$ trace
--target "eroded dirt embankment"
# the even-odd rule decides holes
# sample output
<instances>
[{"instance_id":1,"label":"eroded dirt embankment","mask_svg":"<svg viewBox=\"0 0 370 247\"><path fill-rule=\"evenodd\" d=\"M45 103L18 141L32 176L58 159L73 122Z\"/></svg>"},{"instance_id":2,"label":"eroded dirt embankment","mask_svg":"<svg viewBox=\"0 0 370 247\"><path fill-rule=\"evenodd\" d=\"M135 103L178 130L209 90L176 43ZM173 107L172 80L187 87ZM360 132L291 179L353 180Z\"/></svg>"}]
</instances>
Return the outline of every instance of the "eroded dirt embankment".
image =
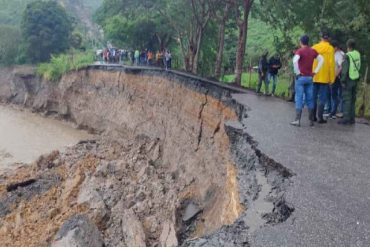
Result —
<instances>
[{"instance_id":1,"label":"eroded dirt embankment","mask_svg":"<svg viewBox=\"0 0 370 247\"><path fill-rule=\"evenodd\" d=\"M245 109L231 100L230 90L202 80L159 71L112 67L91 67L86 69L68 74L57 83L43 81L34 76L32 69L10 69L1 71L0 84L0 98L2 102L23 105L41 113L59 116L97 134L96 140L82 142L62 153L56 152L41 158L33 164L0 176L0 240L8 246L69 246L74 244L78 246L221 246L225 243L235 246L248 246L248 230L257 227L252 221L267 223L277 223L285 220L293 210L284 201L284 191L291 173L282 166L262 154L238 120L246 115ZM271 204L262 215L252 215L257 201L263 201Z\"/></svg>"}]
</instances>

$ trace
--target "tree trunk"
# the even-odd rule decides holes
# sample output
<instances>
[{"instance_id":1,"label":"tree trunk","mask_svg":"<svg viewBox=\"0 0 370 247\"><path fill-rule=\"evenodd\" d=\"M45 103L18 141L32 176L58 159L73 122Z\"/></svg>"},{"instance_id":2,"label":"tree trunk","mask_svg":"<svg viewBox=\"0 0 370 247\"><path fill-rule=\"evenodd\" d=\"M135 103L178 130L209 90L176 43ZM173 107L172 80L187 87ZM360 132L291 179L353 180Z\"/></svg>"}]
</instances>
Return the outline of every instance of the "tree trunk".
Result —
<instances>
[{"instance_id":1,"label":"tree trunk","mask_svg":"<svg viewBox=\"0 0 370 247\"><path fill-rule=\"evenodd\" d=\"M221 70L223 58L224 45L225 41L225 28L226 20L224 17L221 23L220 22L219 35L219 44L218 49L215 66L215 78L219 79L221 75Z\"/></svg>"},{"instance_id":2,"label":"tree trunk","mask_svg":"<svg viewBox=\"0 0 370 247\"><path fill-rule=\"evenodd\" d=\"M236 59L235 74L235 82L236 84L241 86L241 78L242 76L244 59L246 47L247 34L248 26L248 19L251 8L253 1L254 0L243 0L243 13L242 20L238 20L238 24L239 34L237 49Z\"/></svg>"},{"instance_id":3,"label":"tree trunk","mask_svg":"<svg viewBox=\"0 0 370 247\"><path fill-rule=\"evenodd\" d=\"M198 66L199 56L201 44L203 37L203 28L201 27L198 28L197 37L197 43L195 53L193 55L193 61L192 72L193 74L197 74L198 70Z\"/></svg>"},{"instance_id":4,"label":"tree trunk","mask_svg":"<svg viewBox=\"0 0 370 247\"><path fill-rule=\"evenodd\" d=\"M225 30L226 22L229 16L230 3L226 3L221 21L220 20L219 36L218 49L215 66L215 71L214 75L217 79L221 77L221 73L223 58L224 47L225 41Z\"/></svg>"}]
</instances>

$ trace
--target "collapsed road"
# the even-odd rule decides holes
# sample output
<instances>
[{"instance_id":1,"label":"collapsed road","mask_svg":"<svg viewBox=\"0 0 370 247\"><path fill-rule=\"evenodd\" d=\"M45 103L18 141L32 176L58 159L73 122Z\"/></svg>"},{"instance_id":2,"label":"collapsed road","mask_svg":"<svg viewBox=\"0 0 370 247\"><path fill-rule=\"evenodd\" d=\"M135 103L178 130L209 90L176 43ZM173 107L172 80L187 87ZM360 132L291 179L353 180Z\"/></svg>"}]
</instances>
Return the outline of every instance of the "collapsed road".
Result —
<instances>
[{"instance_id":1,"label":"collapsed road","mask_svg":"<svg viewBox=\"0 0 370 247\"><path fill-rule=\"evenodd\" d=\"M56 151L41 157L33 163L0 175L0 240L7 246L249 246L367 246L369 233L369 180L369 153L364 143L369 143L369 132L366 126L357 126L353 129L345 129L332 126L297 130L287 125L292 111L291 106L277 99L258 98L242 90L181 73L156 69L113 66L91 66L64 76L59 82L50 82L39 79L30 68L4 69L0 78L0 100L6 104L16 104L44 114L70 121L94 134L95 138L84 141L62 152Z\"/></svg>"}]
</instances>

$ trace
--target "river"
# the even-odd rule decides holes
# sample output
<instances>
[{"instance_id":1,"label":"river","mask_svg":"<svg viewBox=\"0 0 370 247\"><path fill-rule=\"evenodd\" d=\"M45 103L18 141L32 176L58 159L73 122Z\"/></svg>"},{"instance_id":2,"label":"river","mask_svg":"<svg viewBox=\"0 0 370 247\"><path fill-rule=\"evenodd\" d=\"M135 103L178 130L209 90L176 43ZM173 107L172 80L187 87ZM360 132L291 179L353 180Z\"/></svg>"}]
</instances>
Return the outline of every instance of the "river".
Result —
<instances>
[{"instance_id":1,"label":"river","mask_svg":"<svg viewBox=\"0 0 370 247\"><path fill-rule=\"evenodd\" d=\"M90 136L86 131L78 130L67 123L50 118L46 118L30 112L16 109L2 105L0 105L0 171L5 168L9 168L16 163L30 163L36 160L40 155L48 153L55 150L62 150L69 146L77 144L81 140L89 138Z\"/></svg>"}]
</instances>

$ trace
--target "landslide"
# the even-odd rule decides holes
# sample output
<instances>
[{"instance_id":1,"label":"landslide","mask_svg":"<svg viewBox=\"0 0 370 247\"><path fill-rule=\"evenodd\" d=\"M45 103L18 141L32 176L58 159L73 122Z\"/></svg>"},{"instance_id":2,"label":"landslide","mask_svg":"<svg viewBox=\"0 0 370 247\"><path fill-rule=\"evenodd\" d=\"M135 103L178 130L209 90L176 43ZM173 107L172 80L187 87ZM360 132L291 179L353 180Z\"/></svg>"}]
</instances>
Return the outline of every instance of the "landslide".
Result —
<instances>
[{"instance_id":1,"label":"landslide","mask_svg":"<svg viewBox=\"0 0 370 247\"><path fill-rule=\"evenodd\" d=\"M91 67L65 75L58 83L43 81L35 75L32 68L20 67L2 70L0 76L0 100L7 104L19 104L46 115L52 115L70 121L96 134L96 139L84 141L62 153L56 151L16 170L0 175L0 240L7 246L214 246L248 246L248 231L251 227L250 213L258 200L271 204L271 210L257 217L263 218L263 224L275 224L286 220L294 209L284 201L284 192L289 183L290 171L261 153L239 120L247 115L246 109L232 100L230 96L233 90L202 79L178 73L147 69L98 66ZM261 192L267 189L267 196Z\"/></svg>"}]
</instances>

